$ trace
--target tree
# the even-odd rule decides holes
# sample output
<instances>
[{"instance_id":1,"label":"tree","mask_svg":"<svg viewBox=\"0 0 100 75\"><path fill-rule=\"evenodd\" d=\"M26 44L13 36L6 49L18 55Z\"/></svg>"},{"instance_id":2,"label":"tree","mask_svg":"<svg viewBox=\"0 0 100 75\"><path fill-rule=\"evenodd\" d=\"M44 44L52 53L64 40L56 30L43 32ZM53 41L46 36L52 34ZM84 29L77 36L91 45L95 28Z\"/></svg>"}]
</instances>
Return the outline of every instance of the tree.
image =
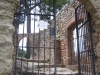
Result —
<instances>
[{"instance_id":1,"label":"tree","mask_svg":"<svg viewBox=\"0 0 100 75\"><path fill-rule=\"evenodd\" d=\"M56 0L56 5L57 9L56 7L57 10L61 10L62 7L66 4L70 2L70 0ZM48 5L46 6L50 5L50 8L53 8L53 1L55 0L42 0L44 4Z\"/></svg>"},{"instance_id":2,"label":"tree","mask_svg":"<svg viewBox=\"0 0 100 75\"><path fill-rule=\"evenodd\" d=\"M18 10L17 11L18 14L15 15L15 20L18 20L16 21L20 23L18 24L24 23L26 17L26 15L28 19L30 17L27 15L26 14L28 14L34 9L36 9L36 7L39 7L40 11L39 9L41 15L42 14L50 14L50 15L54 13L54 7L53 9L54 5L54 0L21 0L20 3L22 5L20 5ZM61 10L62 7L66 4L70 2L70 0L56 0L56 11L59 12L57 11ZM50 20L50 16L48 16L40 15L40 19L43 20L48 19L46 20ZM24 14L20 14L22 13L26 13ZM34 12L35 14L37 13L35 12Z\"/></svg>"},{"instance_id":3,"label":"tree","mask_svg":"<svg viewBox=\"0 0 100 75\"><path fill-rule=\"evenodd\" d=\"M18 51L18 57L26 58L25 57L26 53L25 50L19 48Z\"/></svg>"},{"instance_id":4,"label":"tree","mask_svg":"<svg viewBox=\"0 0 100 75\"><path fill-rule=\"evenodd\" d=\"M40 14L39 17L40 15L40 20L44 20L49 21L51 16L44 16L47 15L53 15L54 13L54 8L55 10L54 5L55 5L54 2L55 0L20 0L20 5L18 11L17 9L17 14L15 16L15 21L16 19L15 23L16 22L19 24L24 23L26 16L27 18L27 33L31 33L31 14L30 14L32 10L34 10L34 14ZM57 7L56 9L57 11L61 9L68 1L69 0L56 0ZM29 54L30 56L30 47L29 49L30 46L30 42L28 37L27 40L27 59L31 58L30 57ZM39 12L35 9L37 9L38 6Z\"/></svg>"}]
</instances>

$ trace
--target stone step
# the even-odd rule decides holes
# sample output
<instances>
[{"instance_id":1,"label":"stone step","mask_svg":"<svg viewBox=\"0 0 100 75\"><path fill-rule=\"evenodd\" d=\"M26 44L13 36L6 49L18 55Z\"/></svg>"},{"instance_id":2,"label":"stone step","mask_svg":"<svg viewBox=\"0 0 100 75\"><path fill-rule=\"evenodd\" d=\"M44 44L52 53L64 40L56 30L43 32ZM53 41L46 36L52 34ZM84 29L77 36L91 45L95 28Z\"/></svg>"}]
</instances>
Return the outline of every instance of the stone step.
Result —
<instances>
[{"instance_id":1,"label":"stone step","mask_svg":"<svg viewBox=\"0 0 100 75\"><path fill-rule=\"evenodd\" d=\"M25 75L26 75L27 72L27 75L38 75L38 74L41 75L78 75L78 71L75 71L75 72L68 69L68 70L63 71L64 69L62 71L62 67L61 69L57 69L57 70L56 74L53 73L55 72L53 68L50 72L47 70L44 72L43 70L41 71L36 70L32 72L34 73L31 72L33 71L27 71L29 72L23 71L22 70L22 75ZM20 69L18 72L18 70L16 71L20 74L17 75L21 75L20 73L21 73ZM81 75L82 75L82 74L81 73Z\"/></svg>"},{"instance_id":2,"label":"stone step","mask_svg":"<svg viewBox=\"0 0 100 75\"><path fill-rule=\"evenodd\" d=\"M44 68L38 69L37 67L36 70L35 68L33 72L32 71L32 69L31 69L27 71L27 75L32 75L32 74L33 73L33 75L50 75L54 75L55 71L55 68L52 68L48 69L50 68L45 68L45 71ZM57 67L56 71L56 75L78 75L78 71L74 71L70 70L71 69ZM26 70L23 70L22 72L23 74L22 75L26 74ZM20 75L21 71L22 70L17 70L17 71L19 74Z\"/></svg>"},{"instance_id":3,"label":"stone step","mask_svg":"<svg viewBox=\"0 0 100 75\"><path fill-rule=\"evenodd\" d=\"M16 59L21 61L28 62L35 62L39 63L37 62L42 63L48 63L48 61L47 60L39 59L41 60L35 59L36 60L30 59L23 58L21 59L22 58L18 58Z\"/></svg>"},{"instance_id":4,"label":"stone step","mask_svg":"<svg viewBox=\"0 0 100 75\"><path fill-rule=\"evenodd\" d=\"M27 73L27 75L74 75L78 75L78 73L55 73L57 74L51 73L53 74L46 73L42 73L38 72L40 73L35 73L29 72L23 72L22 75L26 75L26 74ZM18 72L18 75L21 75L21 72ZM81 73L81 75L82 75L82 74Z\"/></svg>"},{"instance_id":5,"label":"stone step","mask_svg":"<svg viewBox=\"0 0 100 75\"><path fill-rule=\"evenodd\" d=\"M34 62L28 62L28 63L26 62L26 60L23 60L22 58L20 62L20 59L19 60L17 60L17 67L20 67L21 66L21 63L22 63L22 67L27 67L27 64L28 64L28 67L32 68L33 64L36 68L51 68L51 67L55 67L55 65L54 64L44 63L44 62L42 62L43 60L41 60L41 62L38 63L37 61L34 61ZM61 64L56 64L56 67L62 67L62 68L65 68L66 66ZM23 60L23 61L22 60ZM21 61L22 61L22 62Z\"/></svg>"},{"instance_id":6,"label":"stone step","mask_svg":"<svg viewBox=\"0 0 100 75\"><path fill-rule=\"evenodd\" d=\"M49 64L51 65L47 64L46 65L42 64L44 65L34 65L38 67L36 68L51 68L56 66L52 64L53 65ZM56 67L60 67L64 68L65 66L66 65L58 64L57 63Z\"/></svg>"},{"instance_id":7,"label":"stone step","mask_svg":"<svg viewBox=\"0 0 100 75\"><path fill-rule=\"evenodd\" d=\"M70 68L69 69L74 71L78 71L78 65L67 65L66 68Z\"/></svg>"},{"instance_id":8,"label":"stone step","mask_svg":"<svg viewBox=\"0 0 100 75\"><path fill-rule=\"evenodd\" d=\"M39 75L54 75L54 72L55 72L55 65L51 64L50 65L48 63L45 63L45 65L44 65L44 62L43 63L39 63L39 64L37 62L32 63L32 62L28 62L28 72L27 72L27 75L32 75L32 66L34 66L33 68L34 68L33 70L34 70L34 74L33 75L38 75L38 71L39 71ZM71 64L70 66L67 66L68 68L65 67L65 65L57 64L56 67L57 68L57 74L56 75L78 75L78 73L77 70L73 70L73 68L77 67L77 65L72 66ZM17 67L19 69L19 71L17 70L20 73L21 71L20 69L22 69L22 72L23 74L22 75L26 75L26 68L27 68L27 63L26 60L23 60L23 63L22 63L22 68L20 67L21 66L21 62L22 60L21 61L20 60L17 61ZM50 71L50 74L49 74L49 71ZM44 73L44 71L46 72ZM72 67L74 67L72 68ZM44 69L45 68L45 69ZM71 68L72 68L72 69ZM20 74L19 75L20 75Z\"/></svg>"}]
</instances>

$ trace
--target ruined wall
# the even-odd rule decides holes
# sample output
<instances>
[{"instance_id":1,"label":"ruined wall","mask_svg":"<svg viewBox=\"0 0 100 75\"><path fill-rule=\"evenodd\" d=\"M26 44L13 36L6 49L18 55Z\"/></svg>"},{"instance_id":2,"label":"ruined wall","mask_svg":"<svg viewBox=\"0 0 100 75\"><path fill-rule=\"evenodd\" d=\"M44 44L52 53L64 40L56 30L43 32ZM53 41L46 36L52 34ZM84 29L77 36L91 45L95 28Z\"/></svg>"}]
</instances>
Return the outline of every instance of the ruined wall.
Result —
<instances>
[{"instance_id":1,"label":"ruined wall","mask_svg":"<svg viewBox=\"0 0 100 75\"><path fill-rule=\"evenodd\" d=\"M92 17L93 32L93 41L95 53L96 58L95 59L95 63L96 71L97 75L99 75L100 73L100 41L99 43L100 37L99 38L100 34L100 0L79 0L81 3L85 5L85 9L86 8L89 13L90 11L90 13ZM74 15L74 9L75 8L71 7L76 5L68 6L70 7L69 9L67 5L63 10L59 11L61 12L57 14L57 29L61 28L59 29L61 30L57 30L58 35L56 36L60 37L57 39L60 39L62 43L61 46L63 51L61 52L63 52L62 55L65 55L61 57L63 57L63 63L65 61L68 62L65 60L64 59L66 58L67 60L66 56L65 58L64 57L65 56L68 54L67 50L68 52L68 45L65 44L70 44L67 39L63 39L66 37L69 37L67 36L68 32L67 30L68 26L71 27L68 25L72 25L72 22L73 24L75 20ZM67 54L63 54L66 53L67 53ZM73 19L72 17L73 15ZM65 50L66 52L64 52ZM67 43L64 43L65 42Z\"/></svg>"},{"instance_id":2,"label":"ruined wall","mask_svg":"<svg viewBox=\"0 0 100 75\"><path fill-rule=\"evenodd\" d=\"M10 72L12 68L13 64L13 59L12 59L14 47L13 44L12 36L14 32L14 28L12 24L13 22L13 18L14 14L16 11L19 1L20 0L0 0L0 75L8 75Z\"/></svg>"},{"instance_id":3,"label":"ruined wall","mask_svg":"<svg viewBox=\"0 0 100 75\"><path fill-rule=\"evenodd\" d=\"M45 60L43 59L50 61L51 64L55 63L54 62L54 37L50 35L50 29L46 29L42 31L39 31L41 32L37 34L36 37L35 43L35 47L38 47L34 49L35 54L34 59L38 59L38 51L39 53L39 59L42 60L40 59ZM39 40L39 36L40 34L40 38ZM34 39L33 38L33 40L34 40ZM41 48L38 48L39 47Z\"/></svg>"},{"instance_id":4,"label":"ruined wall","mask_svg":"<svg viewBox=\"0 0 100 75\"><path fill-rule=\"evenodd\" d=\"M72 50L69 50L69 45L70 43L68 39L69 39L68 28L72 26L74 23L75 25L75 9L79 4L79 2L78 1L74 1L68 5L65 6L57 15L57 39L61 40L61 46L62 60L62 64L65 64L66 65L71 63L71 58L70 51Z\"/></svg>"},{"instance_id":5,"label":"ruined wall","mask_svg":"<svg viewBox=\"0 0 100 75\"><path fill-rule=\"evenodd\" d=\"M54 36L50 35L50 29L48 28L49 29L40 30L40 32L38 33L33 34L33 33L28 34L24 34L23 36L23 34L19 34L18 37L18 41L21 42L19 41L25 37L28 37L29 35L30 45L30 51L31 55L30 53L30 59L38 60L39 57L39 60L44 60L49 61L52 65L54 62Z\"/></svg>"}]
</instances>

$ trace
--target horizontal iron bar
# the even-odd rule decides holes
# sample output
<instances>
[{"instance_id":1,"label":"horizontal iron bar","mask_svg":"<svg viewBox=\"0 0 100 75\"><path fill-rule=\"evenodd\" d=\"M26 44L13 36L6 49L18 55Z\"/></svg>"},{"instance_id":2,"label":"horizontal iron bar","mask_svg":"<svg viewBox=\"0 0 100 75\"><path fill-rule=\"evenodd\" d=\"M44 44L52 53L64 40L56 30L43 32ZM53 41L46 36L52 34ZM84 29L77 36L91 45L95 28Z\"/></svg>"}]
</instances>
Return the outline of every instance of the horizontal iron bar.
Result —
<instances>
[{"instance_id":1,"label":"horizontal iron bar","mask_svg":"<svg viewBox=\"0 0 100 75\"><path fill-rule=\"evenodd\" d=\"M88 24L88 20L82 24L78 29L79 29L85 25L87 22Z\"/></svg>"},{"instance_id":2,"label":"horizontal iron bar","mask_svg":"<svg viewBox=\"0 0 100 75\"><path fill-rule=\"evenodd\" d=\"M22 47L24 48L45 48L43 47L30 47L24 46ZM44 47L50 49L54 47ZM13 47L21 47L23 46L15 46Z\"/></svg>"},{"instance_id":3,"label":"horizontal iron bar","mask_svg":"<svg viewBox=\"0 0 100 75\"><path fill-rule=\"evenodd\" d=\"M41 60L35 59L28 59L28 62L36 62L40 61L41 64L41 62L44 63L48 63L48 60L45 60L41 59L43 60L39 59ZM27 59L25 58L21 58L17 57L16 60L27 61Z\"/></svg>"},{"instance_id":4,"label":"horizontal iron bar","mask_svg":"<svg viewBox=\"0 0 100 75\"><path fill-rule=\"evenodd\" d=\"M37 15L48 16L53 16L55 15L47 14L39 14L27 13L14 13L17 14L21 14L32 15Z\"/></svg>"},{"instance_id":5,"label":"horizontal iron bar","mask_svg":"<svg viewBox=\"0 0 100 75\"><path fill-rule=\"evenodd\" d=\"M86 53L87 52L91 50L85 50L83 51L82 51L79 53L78 54Z\"/></svg>"}]
</instances>

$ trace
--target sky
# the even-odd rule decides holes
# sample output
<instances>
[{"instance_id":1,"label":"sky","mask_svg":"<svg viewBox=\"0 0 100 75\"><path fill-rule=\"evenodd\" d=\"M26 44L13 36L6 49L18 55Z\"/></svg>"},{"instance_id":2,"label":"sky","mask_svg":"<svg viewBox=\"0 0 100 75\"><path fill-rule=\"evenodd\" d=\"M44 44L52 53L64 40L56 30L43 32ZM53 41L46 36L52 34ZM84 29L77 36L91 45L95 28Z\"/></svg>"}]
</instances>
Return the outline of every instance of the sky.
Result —
<instances>
[{"instance_id":1,"label":"sky","mask_svg":"<svg viewBox=\"0 0 100 75\"><path fill-rule=\"evenodd\" d=\"M38 21L40 20L36 21L35 22L35 33L38 33L40 28L40 30L46 29L47 29L47 28L49 24L46 22L42 20ZM22 34L24 29L24 33L27 33L27 22L26 20L24 24L20 24L19 27L19 34ZM34 33L34 22L35 21L31 20L31 33ZM23 29L23 27L24 27L24 28Z\"/></svg>"},{"instance_id":2,"label":"sky","mask_svg":"<svg viewBox=\"0 0 100 75\"><path fill-rule=\"evenodd\" d=\"M78 30L79 32L78 31L79 37L79 47L80 51L84 51L84 35L83 37L84 33L84 26L82 27ZM78 50L77 47L77 41L76 37L77 39L76 27L73 31L73 35L74 39L73 42L74 40L74 50L77 55ZM82 26L82 23L78 25L78 27Z\"/></svg>"}]
</instances>

